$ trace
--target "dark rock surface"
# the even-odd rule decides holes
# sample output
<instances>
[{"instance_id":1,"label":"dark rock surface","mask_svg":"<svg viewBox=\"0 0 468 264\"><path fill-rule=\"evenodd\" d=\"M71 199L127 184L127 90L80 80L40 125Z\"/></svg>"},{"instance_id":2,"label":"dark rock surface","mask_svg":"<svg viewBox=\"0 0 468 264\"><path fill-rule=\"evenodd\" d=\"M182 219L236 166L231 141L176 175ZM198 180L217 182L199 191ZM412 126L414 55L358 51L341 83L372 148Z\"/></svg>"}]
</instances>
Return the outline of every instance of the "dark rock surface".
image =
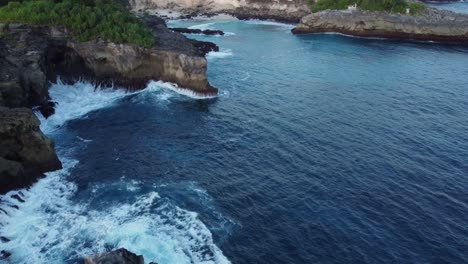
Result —
<instances>
[{"instance_id":1,"label":"dark rock surface","mask_svg":"<svg viewBox=\"0 0 468 264\"><path fill-rule=\"evenodd\" d=\"M39 129L40 122L31 110L27 108L15 108L11 109L4 107L0 107L0 193L4 193L12 189L26 187L32 183L45 172L61 169L61 164L55 152L53 142L46 137Z\"/></svg>"},{"instance_id":2,"label":"dark rock surface","mask_svg":"<svg viewBox=\"0 0 468 264\"><path fill-rule=\"evenodd\" d=\"M143 256L135 254L123 248L107 253L101 254L94 256L85 258L84 264L144 264L144 260Z\"/></svg>"},{"instance_id":3,"label":"dark rock surface","mask_svg":"<svg viewBox=\"0 0 468 264\"><path fill-rule=\"evenodd\" d=\"M209 84L206 76L207 62L205 58L207 44L188 39L184 35L169 30L162 19L154 16L149 16L144 18L157 37L157 46L151 49L143 48L134 45L116 44L101 40L82 42L75 41L69 35L66 29L60 27L38 26L33 26L22 24L0 24L1 33L0 44L0 106L15 107L29 107L38 106L45 117L53 114L54 103L49 101L48 90L48 81L55 81L58 75L65 81L75 81L81 78L103 84L112 84L137 89L144 88L149 80L159 80L177 83L181 87L188 88L201 95L215 95L218 90Z\"/></svg>"},{"instance_id":4,"label":"dark rock surface","mask_svg":"<svg viewBox=\"0 0 468 264\"><path fill-rule=\"evenodd\" d=\"M1 250L0 253L0 260L4 259L8 259L11 255L11 253L7 251L3 250Z\"/></svg>"},{"instance_id":5,"label":"dark rock surface","mask_svg":"<svg viewBox=\"0 0 468 264\"><path fill-rule=\"evenodd\" d=\"M379 37L395 39L404 39L424 41L434 41L464 44L468 44L468 15L456 13L450 11L428 8L422 15L407 15L383 12L374 12L357 10L352 12L348 11L329 10L311 14L302 18L301 22L291 31L296 34L311 33L334 32L363 37Z\"/></svg>"},{"instance_id":6,"label":"dark rock surface","mask_svg":"<svg viewBox=\"0 0 468 264\"><path fill-rule=\"evenodd\" d=\"M195 34L212 35L224 35L224 32L220 30L210 30L208 29L204 30L199 29L181 28L169 28L173 31L181 33L191 34Z\"/></svg>"},{"instance_id":7,"label":"dark rock surface","mask_svg":"<svg viewBox=\"0 0 468 264\"><path fill-rule=\"evenodd\" d=\"M54 102L51 102L48 92L49 81L55 81L59 75L62 80L72 82L82 78L100 84L111 84L136 89L145 88L149 80L159 80L176 83L181 87L188 89L199 95L217 95L217 89L211 86L206 78L207 64L205 54L210 51L217 50L217 46L211 43L191 40L181 34L169 30L163 20L154 16L148 16L143 19L152 29L157 38L157 46L152 48L143 48L135 45L117 44L99 39L87 42L79 42L74 40L65 28L48 26L19 24L19 23L0 24L0 194L13 189L28 186L45 172L60 169L61 165L54 150L54 144L39 130L39 121L29 108L37 107L46 118L54 113Z\"/></svg>"},{"instance_id":8,"label":"dark rock surface","mask_svg":"<svg viewBox=\"0 0 468 264\"><path fill-rule=\"evenodd\" d=\"M204 55L205 55L210 52L215 52L219 51L219 47L215 44L211 42L207 42L194 40L193 45Z\"/></svg>"},{"instance_id":9,"label":"dark rock surface","mask_svg":"<svg viewBox=\"0 0 468 264\"><path fill-rule=\"evenodd\" d=\"M53 34L46 30L30 30L19 24L0 24L0 106L17 107L47 106L49 97L48 94L48 87L46 75L45 53L49 42L45 39L45 34Z\"/></svg>"}]
</instances>

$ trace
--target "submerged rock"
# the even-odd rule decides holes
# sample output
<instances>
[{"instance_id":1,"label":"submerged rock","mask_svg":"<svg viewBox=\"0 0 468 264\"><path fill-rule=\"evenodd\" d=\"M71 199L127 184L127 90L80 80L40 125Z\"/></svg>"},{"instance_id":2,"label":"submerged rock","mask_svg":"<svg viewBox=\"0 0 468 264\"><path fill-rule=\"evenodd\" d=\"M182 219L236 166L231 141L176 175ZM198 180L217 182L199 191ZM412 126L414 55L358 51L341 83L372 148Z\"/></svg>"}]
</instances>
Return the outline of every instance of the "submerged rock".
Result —
<instances>
[{"instance_id":1,"label":"submerged rock","mask_svg":"<svg viewBox=\"0 0 468 264\"><path fill-rule=\"evenodd\" d=\"M425 41L432 41L461 43L468 44L468 15L460 14L449 11L428 8L422 15L407 15L383 12L374 12L358 10L350 11L329 10L311 14L302 18L301 22L291 31L296 34L334 32L363 37L379 37L397 39L407 39Z\"/></svg>"},{"instance_id":2,"label":"submerged rock","mask_svg":"<svg viewBox=\"0 0 468 264\"><path fill-rule=\"evenodd\" d=\"M199 29L181 28L169 28L172 30L176 32L190 34L195 34L214 35L224 35L224 32L220 30L212 30L208 29L204 30Z\"/></svg>"},{"instance_id":3,"label":"submerged rock","mask_svg":"<svg viewBox=\"0 0 468 264\"><path fill-rule=\"evenodd\" d=\"M194 41L193 44L199 51L205 55L210 52L217 52L219 51L219 47L215 44L211 42L198 41Z\"/></svg>"},{"instance_id":4,"label":"submerged rock","mask_svg":"<svg viewBox=\"0 0 468 264\"><path fill-rule=\"evenodd\" d=\"M32 183L45 172L61 169L61 164L55 152L53 142L44 135L39 129L40 122L31 110L26 108L17 108L11 109L4 107L0 107L0 193L4 193L12 189L26 187Z\"/></svg>"},{"instance_id":5,"label":"submerged rock","mask_svg":"<svg viewBox=\"0 0 468 264\"><path fill-rule=\"evenodd\" d=\"M1 250L0 253L0 260L4 259L8 259L11 255L11 253L7 251L3 250Z\"/></svg>"},{"instance_id":6,"label":"submerged rock","mask_svg":"<svg viewBox=\"0 0 468 264\"><path fill-rule=\"evenodd\" d=\"M94 256L85 258L84 264L144 264L144 260L143 256L135 254L123 248L107 253L101 254Z\"/></svg>"}]
</instances>

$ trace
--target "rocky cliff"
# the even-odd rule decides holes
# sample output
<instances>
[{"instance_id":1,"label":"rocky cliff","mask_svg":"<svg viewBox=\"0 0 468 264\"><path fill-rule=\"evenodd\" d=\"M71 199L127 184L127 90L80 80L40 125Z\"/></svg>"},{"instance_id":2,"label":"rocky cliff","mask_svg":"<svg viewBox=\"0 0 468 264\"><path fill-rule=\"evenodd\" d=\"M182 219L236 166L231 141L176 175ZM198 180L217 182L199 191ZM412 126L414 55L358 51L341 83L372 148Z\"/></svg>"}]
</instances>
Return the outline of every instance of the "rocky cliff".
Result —
<instances>
[{"instance_id":1,"label":"rocky cliff","mask_svg":"<svg viewBox=\"0 0 468 264\"><path fill-rule=\"evenodd\" d=\"M272 19L287 22L292 22L296 23L304 16L310 13L310 8L307 0L214 0L210 1L198 0L129 0L130 6L135 10L159 10L164 9L173 11L177 11L183 14L215 14L224 13L233 15L241 19Z\"/></svg>"},{"instance_id":2,"label":"rocky cliff","mask_svg":"<svg viewBox=\"0 0 468 264\"><path fill-rule=\"evenodd\" d=\"M212 96L217 94L217 89L211 86L206 77L207 63L205 53L218 47L214 44L188 39L180 33L173 32L166 27L163 20L156 17L146 17L145 21L152 29L158 41L155 48L143 48L135 45L117 44L102 40L83 42L75 41L64 27L36 26L21 24L0 24L0 108L0 171L0 193L16 188L24 187L45 172L60 168L60 163L54 151L53 143L45 137L39 129L39 121L29 108L36 107L47 117L53 113L54 102L50 102L48 91L49 81L55 81L59 75L65 81L74 81L78 79L85 79L101 84L111 84L132 89L140 89L145 87L149 80L159 80L176 83L181 87L192 90L195 94L203 96Z\"/></svg>"},{"instance_id":3,"label":"rocky cliff","mask_svg":"<svg viewBox=\"0 0 468 264\"><path fill-rule=\"evenodd\" d=\"M408 15L380 12L373 12L357 10L355 11L345 11L331 10L314 13L304 17L301 21L292 31L296 34L311 33L334 32L364 37L379 37L399 39L408 39L424 41L435 41L461 43L468 44L468 15L459 14L449 11L428 8L422 15Z\"/></svg>"},{"instance_id":4,"label":"rocky cliff","mask_svg":"<svg viewBox=\"0 0 468 264\"><path fill-rule=\"evenodd\" d=\"M209 84L206 76L207 62L204 56L207 51L202 42L187 39L181 34L173 32L166 28L162 20L154 18L147 20L158 37L158 46L148 49L133 45L117 44L101 40L85 42L74 41L69 35L66 29L60 27L36 26L17 24L0 25L0 106L15 107L24 107L41 106L44 114L49 115L52 110L48 101L48 81L54 81L59 75L65 80L72 81L81 78L104 84L111 84L137 89L144 88L149 80L159 80L177 83L181 87L189 89L200 95L215 95L218 90Z\"/></svg>"},{"instance_id":5,"label":"rocky cliff","mask_svg":"<svg viewBox=\"0 0 468 264\"><path fill-rule=\"evenodd\" d=\"M0 107L0 193L4 193L12 189L27 186L33 182L45 172L60 169L61 163L55 153L53 142L47 138L39 129L40 122L31 110L27 108L17 108L11 109L4 107Z\"/></svg>"}]
</instances>

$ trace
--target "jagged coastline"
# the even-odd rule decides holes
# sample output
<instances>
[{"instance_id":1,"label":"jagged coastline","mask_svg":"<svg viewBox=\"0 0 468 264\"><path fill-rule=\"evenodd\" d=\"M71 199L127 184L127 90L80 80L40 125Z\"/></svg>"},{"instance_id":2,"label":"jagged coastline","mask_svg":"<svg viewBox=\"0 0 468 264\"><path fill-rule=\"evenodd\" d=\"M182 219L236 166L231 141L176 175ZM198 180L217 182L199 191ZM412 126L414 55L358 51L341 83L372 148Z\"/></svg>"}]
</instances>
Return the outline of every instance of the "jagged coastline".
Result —
<instances>
[{"instance_id":1,"label":"jagged coastline","mask_svg":"<svg viewBox=\"0 0 468 264\"><path fill-rule=\"evenodd\" d=\"M0 193L4 193L12 189L27 187L45 172L60 169L61 165L54 151L53 143L39 131L39 122L30 109L37 108L46 117L54 113L54 102L50 101L48 90L50 82L55 82L59 76L62 81L71 83L80 80L87 80L104 86L109 85L135 90L145 88L149 80L158 80L175 83L183 89L188 89L198 96L215 96L218 90L209 83L206 76L207 66L206 53L218 49L215 44L188 39L181 34L170 30L162 19L152 16L142 18L157 37L157 45L152 48L146 48L131 44L118 44L100 39L84 42L76 41L65 27L13 23L0 24L0 131L2 135L0 142L0 182L2 186Z\"/></svg>"}]
</instances>

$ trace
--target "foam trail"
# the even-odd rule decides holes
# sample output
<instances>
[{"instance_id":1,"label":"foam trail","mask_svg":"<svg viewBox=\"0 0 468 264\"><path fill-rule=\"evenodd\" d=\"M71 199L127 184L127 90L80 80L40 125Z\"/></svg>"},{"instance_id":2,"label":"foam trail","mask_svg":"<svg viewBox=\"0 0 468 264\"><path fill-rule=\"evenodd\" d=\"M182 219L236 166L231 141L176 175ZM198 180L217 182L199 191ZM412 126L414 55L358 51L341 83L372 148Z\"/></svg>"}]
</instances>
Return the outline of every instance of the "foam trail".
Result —
<instances>
[{"instance_id":1,"label":"foam trail","mask_svg":"<svg viewBox=\"0 0 468 264\"><path fill-rule=\"evenodd\" d=\"M258 20L252 19L254 20L250 20L246 21L247 24L262 25L266 25L280 27L285 28L289 30L294 28L296 26L294 25L285 23L270 21Z\"/></svg>"},{"instance_id":2,"label":"foam trail","mask_svg":"<svg viewBox=\"0 0 468 264\"><path fill-rule=\"evenodd\" d=\"M220 51L216 52L210 52L206 55L207 59L216 59L225 58L233 56L233 54L231 50L229 49L221 49Z\"/></svg>"},{"instance_id":3,"label":"foam trail","mask_svg":"<svg viewBox=\"0 0 468 264\"><path fill-rule=\"evenodd\" d=\"M220 23L225 23L230 21L232 20L230 20L226 21L214 22L199 24L187 27L190 29L210 30L214 30L215 28L211 27L214 25ZM237 35L233 32L224 32L224 35L212 35L215 37L232 36ZM203 34L198 34L201 35L206 36Z\"/></svg>"},{"instance_id":4,"label":"foam trail","mask_svg":"<svg viewBox=\"0 0 468 264\"><path fill-rule=\"evenodd\" d=\"M215 24L214 22L210 23L207 23L195 25L188 27L190 29L195 29L206 30L211 28L209 27Z\"/></svg>"}]
</instances>

